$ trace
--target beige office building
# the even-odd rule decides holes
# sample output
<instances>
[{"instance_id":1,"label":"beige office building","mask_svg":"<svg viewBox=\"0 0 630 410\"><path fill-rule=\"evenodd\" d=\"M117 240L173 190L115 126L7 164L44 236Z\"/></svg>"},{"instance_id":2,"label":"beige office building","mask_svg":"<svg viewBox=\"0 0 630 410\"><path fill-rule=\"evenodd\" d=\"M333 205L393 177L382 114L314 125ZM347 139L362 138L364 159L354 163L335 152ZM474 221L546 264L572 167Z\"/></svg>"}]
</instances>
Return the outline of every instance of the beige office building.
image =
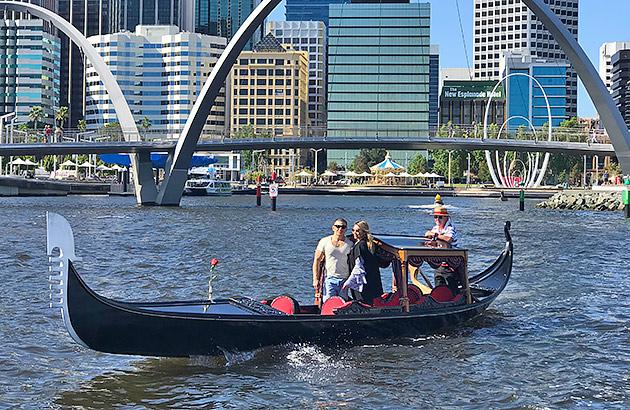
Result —
<instances>
[{"instance_id":1,"label":"beige office building","mask_svg":"<svg viewBox=\"0 0 630 410\"><path fill-rule=\"evenodd\" d=\"M293 50L290 45L282 45L273 35L269 34L254 46L254 51L243 51L233 67L229 93L231 97L231 134L246 137L253 133L255 137L305 137L309 123L307 103L308 95L308 52ZM306 165L308 151L296 149L274 149L269 151L270 161L270 171L275 171L277 175L286 178Z\"/></svg>"}]
</instances>

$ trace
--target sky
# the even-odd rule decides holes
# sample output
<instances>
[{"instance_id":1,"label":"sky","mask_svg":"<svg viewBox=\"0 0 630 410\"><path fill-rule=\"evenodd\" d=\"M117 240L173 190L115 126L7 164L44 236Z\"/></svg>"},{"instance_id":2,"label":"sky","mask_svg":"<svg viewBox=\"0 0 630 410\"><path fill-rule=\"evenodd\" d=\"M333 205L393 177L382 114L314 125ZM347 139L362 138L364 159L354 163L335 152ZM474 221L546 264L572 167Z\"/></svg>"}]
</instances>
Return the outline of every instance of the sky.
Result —
<instances>
[{"instance_id":1,"label":"sky","mask_svg":"<svg viewBox=\"0 0 630 410\"><path fill-rule=\"evenodd\" d=\"M431 2L431 44L438 44L440 48L440 64L442 68L449 67L466 67L473 63L472 51L473 43L472 31L473 21L473 0L437 0ZM630 23L628 19L630 8L628 0L579 0L579 10L578 41L597 70L599 66L599 48L604 42L621 41L630 41ZM595 117L596 111L584 87L580 82L578 90L578 117ZM284 20L284 1L271 14L269 20ZM465 48L457 10L458 3L460 13L465 42Z\"/></svg>"}]
</instances>

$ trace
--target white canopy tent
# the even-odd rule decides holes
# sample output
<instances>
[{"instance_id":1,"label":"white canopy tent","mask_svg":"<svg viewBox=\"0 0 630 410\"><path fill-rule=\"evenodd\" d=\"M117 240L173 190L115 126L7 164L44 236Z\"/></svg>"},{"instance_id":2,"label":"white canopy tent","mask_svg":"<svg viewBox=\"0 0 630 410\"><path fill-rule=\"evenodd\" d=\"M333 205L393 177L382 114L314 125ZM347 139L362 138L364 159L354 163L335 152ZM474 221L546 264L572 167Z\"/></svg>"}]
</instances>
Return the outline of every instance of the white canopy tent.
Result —
<instances>
[{"instance_id":1,"label":"white canopy tent","mask_svg":"<svg viewBox=\"0 0 630 410\"><path fill-rule=\"evenodd\" d=\"M77 164L70 160L66 160L66 161L60 164L60 166L72 166L76 167L77 165Z\"/></svg>"}]
</instances>

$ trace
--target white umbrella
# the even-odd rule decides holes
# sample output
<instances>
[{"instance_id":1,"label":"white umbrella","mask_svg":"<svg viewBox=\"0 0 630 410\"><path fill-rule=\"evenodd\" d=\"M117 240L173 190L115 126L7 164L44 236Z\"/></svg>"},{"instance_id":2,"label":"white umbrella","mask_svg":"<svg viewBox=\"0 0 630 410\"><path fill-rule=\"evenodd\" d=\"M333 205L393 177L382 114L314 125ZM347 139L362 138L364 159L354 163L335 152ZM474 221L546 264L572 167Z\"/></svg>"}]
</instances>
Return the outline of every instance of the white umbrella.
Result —
<instances>
[{"instance_id":1,"label":"white umbrella","mask_svg":"<svg viewBox=\"0 0 630 410\"><path fill-rule=\"evenodd\" d=\"M19 158L16 159L10 162L10 165L26 165L26 163L23 159Z\"/></svg>"},{"instance_id":2,"label":"white umbrella","mask_svg":"<svg viewBox=\"0 0 630 410\"><path fill-rule=\"evenodd\" d=\"M413 176L405 171L405 172L400 173L398 176L401 177L410 178L408 177L413 177Z\"/></svg>"},{"instance_id":3,"label":"white umbrella","mask_svg":"<svg viewBox=\"0 0 630 410\"><path fill-rule=\"evenodd\" d=\"M112 167L111 168L112 170L121 171L119 170L124 170L124 167L122 167L117 164L116 164Z\"/></svg>"},{"instance_id":4,"label":"white umbrella","mask_svg":"<svg viewBox=\"0 0 630 410\"><path fill-rule=\"evenodd\" d=\"M385 177L397 177L398 175L392 172L390 172L386 174Z\"/></svg>"},{"instance_id":5,"label":"white umbrella","mask_svg":"<svg viewBox=\"0 0 630 410\"><path fill-rule=\"evenodd\" d=\"M345 176L348 177L356 177L359 175L353 171L349 171L345 173Z\"/></svg>"},{"instance_id":6,"label":"white umbrella","mask_svg":"<svg viewBox=\"0 0 630 410\"><path fill-rule=\"evenodd\" d=\"M419 174L413 175L413 177L425 178L429 175L421 172L417 173Z\"/></svg>"},{"instance_id":7,"label":"white umbrella","mask_svg":"<svg viewBox=\"0 0 630 410\"><path fill-rule=\"evenodd\" d=\"M328 170L325 171L325 172L321 174L321 176L326 177L331 177L336 176L336 174Z\"/></svg>"},{"instance_id":8,"label":"white umbrella","mask_svg":"<svg viewBox=\"0 0 630 410\"><path fill-rule=\"evenodd\" d=\"M68 160L59 165L62 166L76 166L78 165L70 160Z\"/></svg>"},{"instance_id":9,"label":"white umbrella","mask_svg":"<svg viewBox=\"0 0 630 410\"><path fill-rule=\"evenodd\" d=\"M362 173L357 175L357 176L364 177L368 177L373 176L368 172L366 171Z\"/></svg>"},{"instance_id":10,"label":"white umbrella","mask_svg":"<svg viewBox=\"0 0 630 410\"><path fill-rule=\"evenodd\" d=\"M313 175L305 170L302 170L302 171L296 174L295 175L295 176L304 177L312 177Z\"/></svg>"},{"instance_id":11,"label":"white umbrella","mask_svg":"<svg viewBox=\"0 0 630 410\"><path fill-rule=\"evenodd\" d=\"M104 165L100 165L95 169L98 171L108 171L113 169L111 168L110 168Z\"/></svg>"},{"instance_id":12,"label":"white umbrella","mask_svg":"<svg viewBox=\"0 0 630 410\"><path fill-rule=\"evenodd\" d=\"M436 173L430 173L428 176L432 178L442 178L444 177Z\"/></svg>"},{"instance_id":13,"label":"white umbrella","mask_svg":"<svg viewBox=\"0 0 630 410\"><path fill-rule=\"evenodd\" d=\"M86 167L90 168L95 166L94 165L88 162L85 162L81 164L80 163L79 167Z\"/></svg>"}]
</instances>

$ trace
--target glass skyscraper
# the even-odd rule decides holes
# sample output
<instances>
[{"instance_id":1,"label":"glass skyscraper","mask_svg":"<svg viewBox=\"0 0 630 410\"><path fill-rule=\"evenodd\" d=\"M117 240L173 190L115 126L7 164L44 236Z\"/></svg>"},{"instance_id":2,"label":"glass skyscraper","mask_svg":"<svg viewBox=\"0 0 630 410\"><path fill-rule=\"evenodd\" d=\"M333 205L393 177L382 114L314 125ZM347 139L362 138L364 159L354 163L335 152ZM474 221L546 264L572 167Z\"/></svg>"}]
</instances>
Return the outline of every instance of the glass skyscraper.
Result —
<instances>
[{"instance_id":1,"label":"glass skyscraper","mask_svg":"<svg viewBox=\"0 0 630 410\"><path fill-rule=\"evenodd\" d=\"M259 3L259 0L195 0L195 9L194 18L195 32L208 35L224 37L230 40ZM260 32L263 30L257 30L254 34L252 39L244 49L251 50L252 45L261 39Z\"/></svg>"},{"instance_id":2,"label":"glass skyscraper","mask_svg":"<svg viewBox=\"0 0 630 410\"><path fill-rule=\"evenodd\" d=\"M380 137L402 137L427 135L429 127L430 3L389 2L385 3L360 3L330 4L329 13L328 136L358 135Z\"/></svg>"},{"instance_id":3,"label":"glass skyscraper","mask_svg":"<svg viewBox=\"0 0 630 410\"><path fill-rule=\"evenodd\" d=\"M551 122L553 127L557 126L566 119L567 105L567 97L566 76L568 65L516 53L506 53L500 65L501 71L505 75L520 73L527 75L513 75L506 79L507 117L509 121L508 127L512 130L522 125L529 128L529 123L524 118L528 119L534 127L540 127L549 122L547 104L544 94L546 94L549 104L552 118ZM535 77L537 82L530 78Z\"/></svg>"},{"instance_id":4,"label":"glass skyscraper","mask_svg":"<svg viewBox=\"0 0 630 410\"><path fill-rule=\"evenodd\" d=\"M322 21L328 28L329 10L329 5L336 4L349 3L349 0L286 0L286 21Z\"/></svg>"}]
</instances>

